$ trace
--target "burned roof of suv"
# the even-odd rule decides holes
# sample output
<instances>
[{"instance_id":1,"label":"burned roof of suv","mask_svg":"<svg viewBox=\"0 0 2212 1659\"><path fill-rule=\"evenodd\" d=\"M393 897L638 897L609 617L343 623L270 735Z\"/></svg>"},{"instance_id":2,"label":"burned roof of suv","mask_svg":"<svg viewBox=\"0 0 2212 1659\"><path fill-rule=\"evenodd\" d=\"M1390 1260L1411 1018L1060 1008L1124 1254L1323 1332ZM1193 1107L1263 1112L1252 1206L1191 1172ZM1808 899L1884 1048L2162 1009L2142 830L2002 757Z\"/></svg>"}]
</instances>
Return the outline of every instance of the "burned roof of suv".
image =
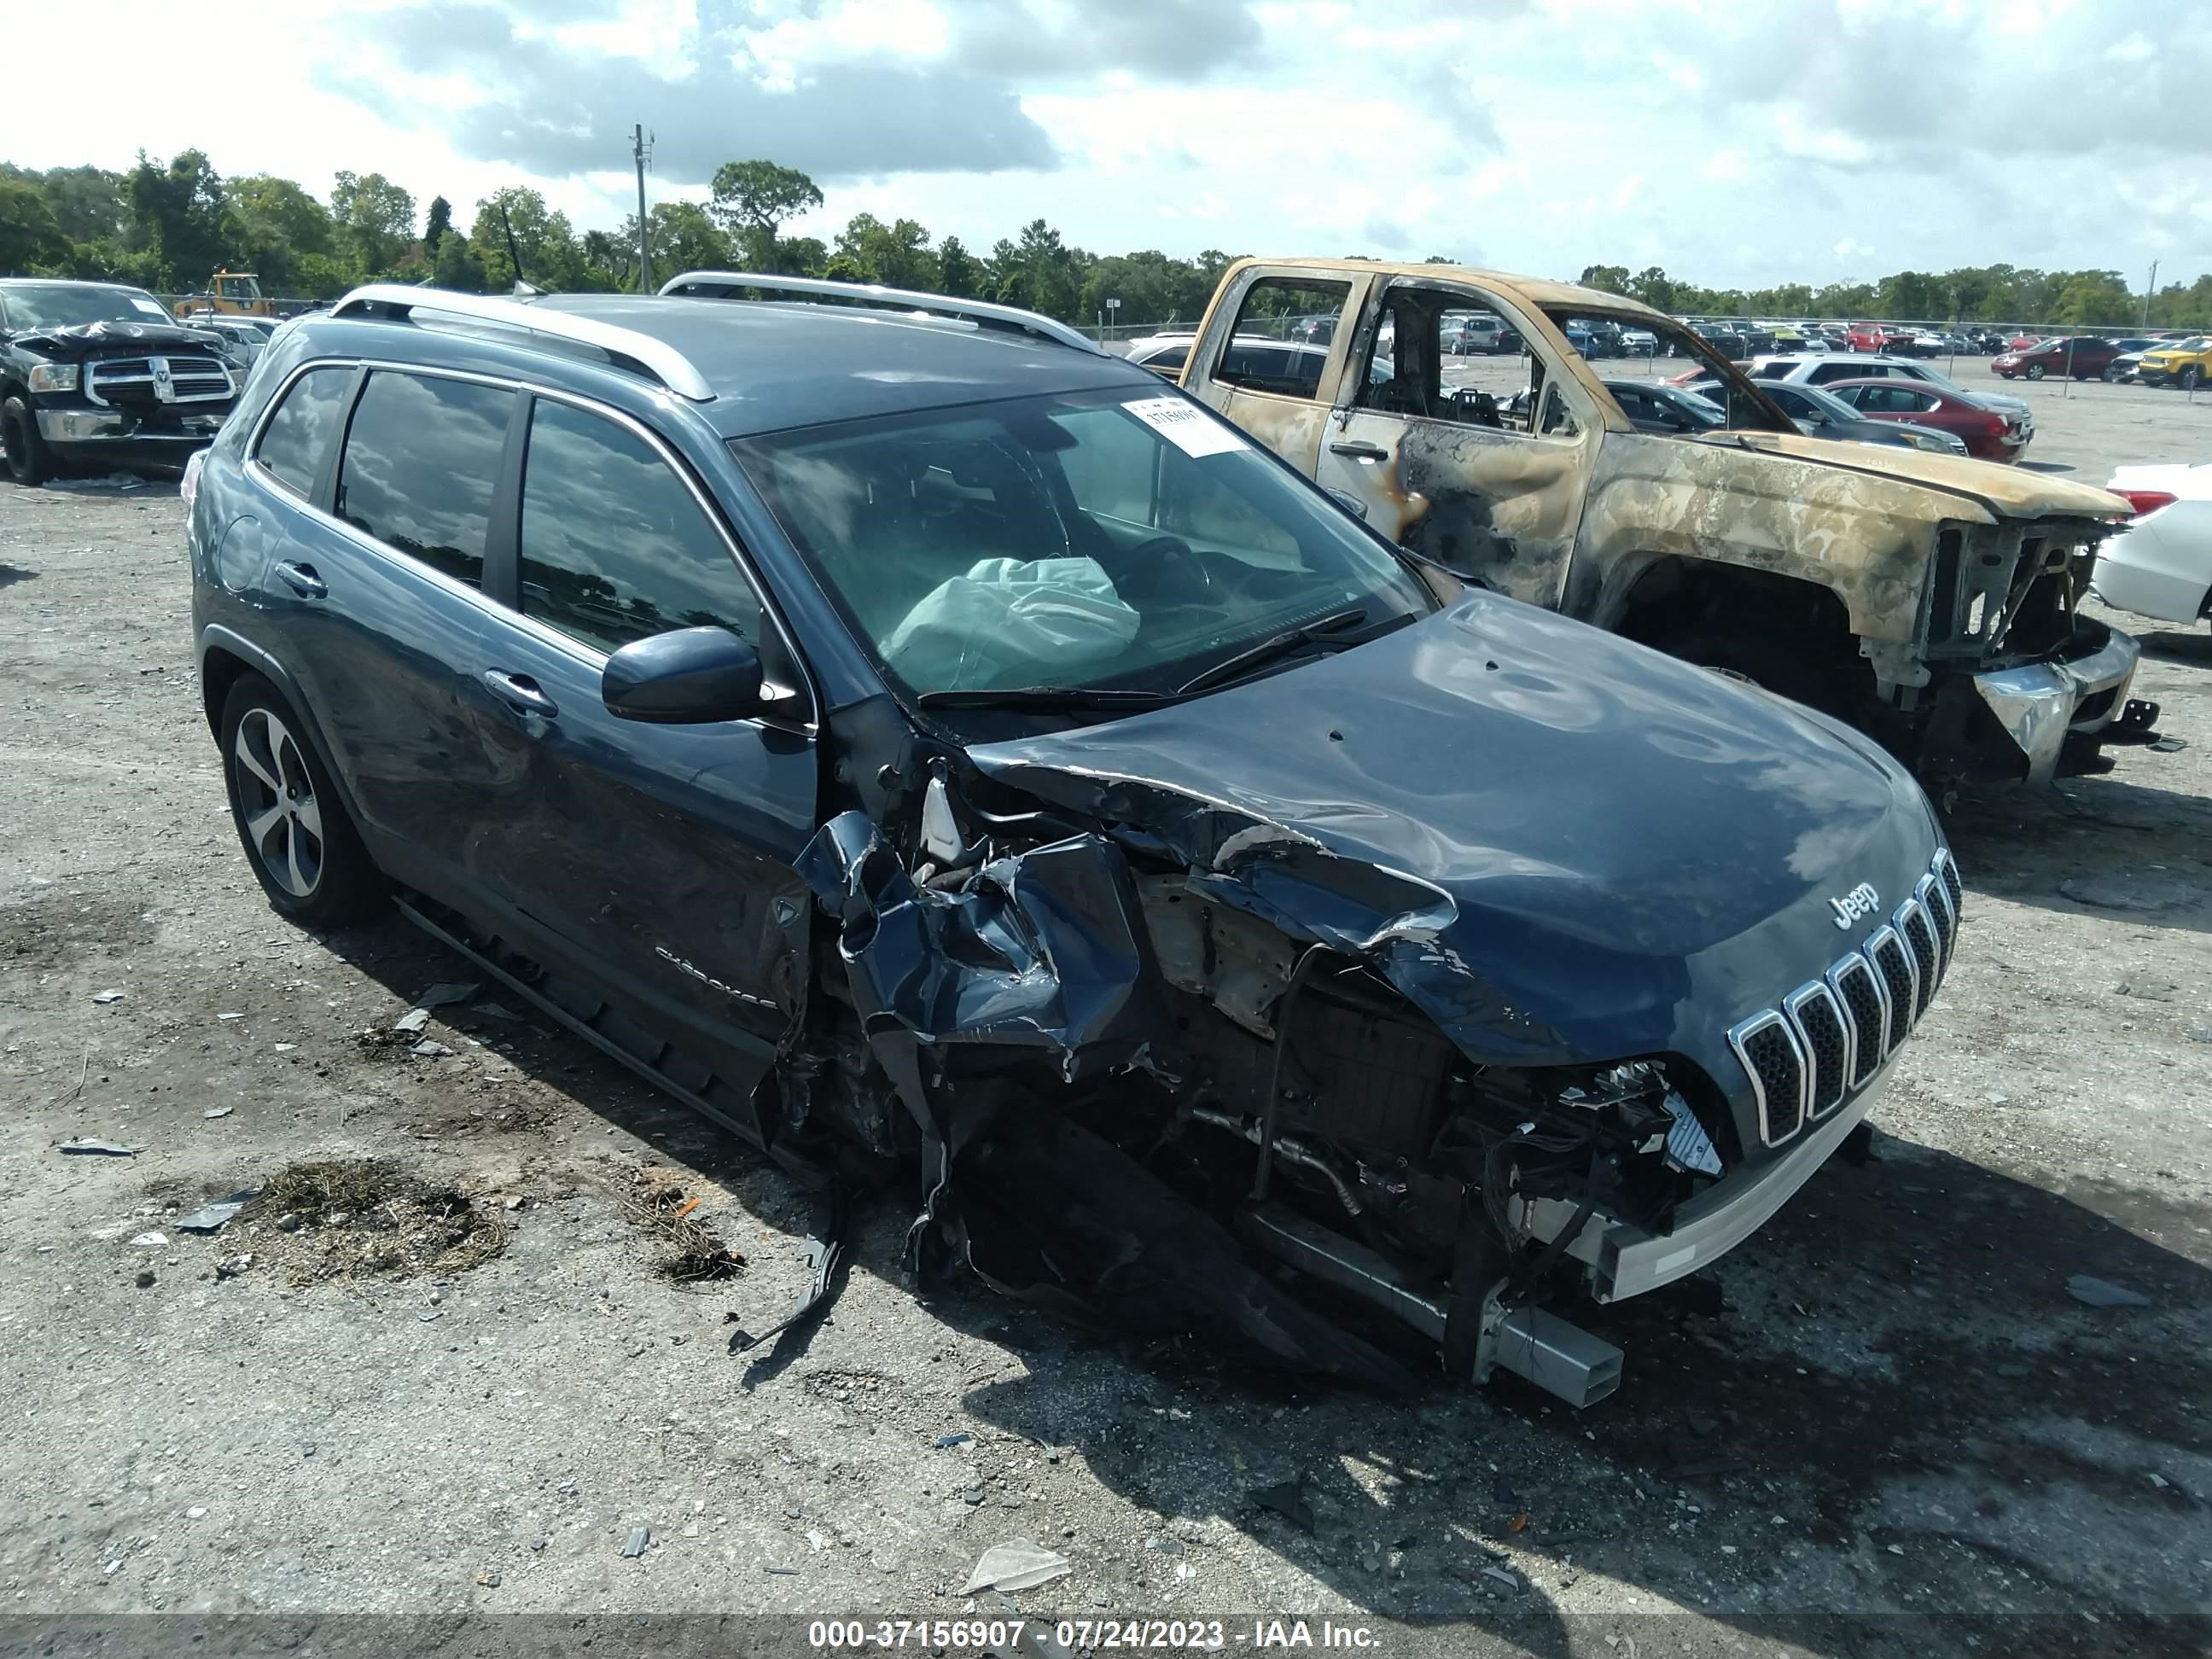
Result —
<instances>
[{"instance_id":1,"label":"burned roof of suv","mask_svg":"<svg viewBox=\"0 0 2212 1659\"><path fill-rule=\"evenodd\" d=\"M732 437L903 411L1044 393L1139 386L1158 396L1159 377L1121 358L908 313L833 305L667 297L582 295L549 297L533 303L649 335L684 354L715 390L714 399L693 405L723 436Z\"/></svg>"}]
</instances>

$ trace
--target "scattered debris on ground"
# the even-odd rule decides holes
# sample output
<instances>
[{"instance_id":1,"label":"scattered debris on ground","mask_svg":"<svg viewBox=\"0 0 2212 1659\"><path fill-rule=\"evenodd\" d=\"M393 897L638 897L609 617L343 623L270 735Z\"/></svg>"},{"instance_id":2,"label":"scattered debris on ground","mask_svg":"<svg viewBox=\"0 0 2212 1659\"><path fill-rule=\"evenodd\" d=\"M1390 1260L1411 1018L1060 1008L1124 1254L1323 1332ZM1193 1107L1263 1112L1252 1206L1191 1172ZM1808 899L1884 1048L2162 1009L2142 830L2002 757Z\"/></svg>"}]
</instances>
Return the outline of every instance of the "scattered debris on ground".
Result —
<instances>
[{"instance_id":1,"label":"scattered debris on ground","mask_svg":"<svg viewBox=\"0 0 2212 1659\"><path fill-rule=\"evenodd\" d=\"M687 1194L671 1172L650 1166L639 1171L633 1189L623 1196L624 1215L641 1230L657 1237L661 1245L653 1266L659 1276L678 1283L701 1282L731 1279L741 1274L747 1264L743 1254L726 1244L713 1228L696 1217L702 1197Z\"/></svg>"},{"instance_id":2,"label":"scattered debris on ground","mask_svg":"<svg viewBox=\"0 0 2212 1659\"><path fill-rule=\"evenodd\" d=\"M981 1556L960 1594L968 1596L989 1589L1014 1592L1035 1588L1070 1574L1073 1565L1066 1557L1041 1547L1025 1538L989 1547Z\"/></svg>"},{"instance_id":3,"label":"scattered debris on ground","mask_svg":"<svg viewBox=\"0 0 2212 1659\"><path fill-rule=\"evenodd\" d=\"M64 1154L137 1157L143 1149L100 1139L79 1138L64 1141L58 1149Z\"/></svg>"},{"instance_id":4,"label":"scattered debris on ground","mask_svg":"<svg viewBox=\"0 0 2212 1659\"><path fill-rule=\"evenodd\" d=\"M181 1231L212 1234L217 1231L257 1195L254 1189L245 1189L224 1200L212 1201L187 1215L177 1218L173 1224Z\"/></svg>"},{"instance_id":5,"label":"scattered debris on ground","mask_svg":"<svg viewBox=\"0 0 2212 1659\"><path fill-rule=\"evenodd\" d=\"M301 1162L288 1166L270 1177L250 1204L246 1233L295 1285L368 1275L398 1278L465 1271L501 1255L508 1243L510 1225L495 1207L478 1210L475 1197L458 1187L426 1182L382 1158Z\"/></svg>"}]
</instances>

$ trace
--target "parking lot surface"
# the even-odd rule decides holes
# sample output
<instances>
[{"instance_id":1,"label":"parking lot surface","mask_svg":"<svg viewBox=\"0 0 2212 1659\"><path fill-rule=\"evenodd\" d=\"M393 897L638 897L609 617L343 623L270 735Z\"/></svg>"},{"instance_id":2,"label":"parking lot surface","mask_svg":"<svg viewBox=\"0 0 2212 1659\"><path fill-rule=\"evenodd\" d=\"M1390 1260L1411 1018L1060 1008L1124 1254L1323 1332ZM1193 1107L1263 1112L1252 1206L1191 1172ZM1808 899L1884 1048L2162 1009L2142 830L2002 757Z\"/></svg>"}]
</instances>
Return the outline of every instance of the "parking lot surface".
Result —
<instances>
[{"instance_id":1,"label":"parking lot surface","mask_svg":"<svg viewBox=\"0 0 2212 1659\"><path fill-rule=\"evenodd\" d=\"M469 974L398 920L316 939L269 911L235 842L193 675L179 505L171 484L118 493L0 490L0 1369L12 1397L0 1458L0 1585L15 1613L877 1612L951 1616L984 1549L1024 1538L1067 1556L1069 1576L1010 1600L1042 1616L1342 1613L1431 1636L1474 1620L1509 1650L1808 1652L1998 1650L2082 1640L2081 1626L2009 1617L2202 1613L2212 1601L2212 635L2148 631L2136 695L2159 700L2179 752L2119 748L2109 775L1962 797L1949 824L1970 892L1956 968L1898 1068L1868 1161L1834 1161L1778 1218L1707 1276L1590 1318L1629 1358L1620 1392L1581 1415L1519 1386L1432 1385L1401 1405L1225 1368L1200 1337L1146 1347L1072 1330L965 1282L921 1304L897 1282L903 1192L863 1212L849 1287L811 1339L733 1353L731 1333L773 1324L799 1297L807 1201L782 1176L575 1041L477 1000L447 1004L402 1042L391 1029L428 987ZM297 1176L301 1164L364 1158L467 1204L466 1249L415 1201L384 1259L320 1273L264 1206L201 1235L176 1224L204 1201ZM2120 461L2203 459L2212 398L2049 382L2006 388L2036 405L2034 464L2098 483ZM745 1265L735 1278L672 1282L655 1271L672 1186ZM1455 363L1453 378L1511 387L1520 359ZM1781 1613L1885 1615L1881 1622L1771 1624ZM2085 1278L2141 1300L2091 1306ZM129 1152L64 1153L88 1136Z\"/></svg>"}]
</instances>

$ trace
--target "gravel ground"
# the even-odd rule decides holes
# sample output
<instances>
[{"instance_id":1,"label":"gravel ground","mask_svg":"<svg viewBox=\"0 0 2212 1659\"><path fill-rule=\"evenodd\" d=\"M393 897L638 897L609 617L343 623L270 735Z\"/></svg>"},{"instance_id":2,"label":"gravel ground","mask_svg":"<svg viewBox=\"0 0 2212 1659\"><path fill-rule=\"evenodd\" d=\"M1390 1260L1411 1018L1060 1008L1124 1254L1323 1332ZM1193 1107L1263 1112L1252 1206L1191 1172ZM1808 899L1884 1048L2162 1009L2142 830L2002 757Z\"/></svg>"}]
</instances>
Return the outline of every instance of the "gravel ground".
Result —
<instances>
[{"instance_id":1,"label":"gravel ground","mask_svg":"<svg viewBox=\"0 0 2212 1659\"><path fill-rule=\"evenodd\" d=\"M1501 1650L1841 1653L2100 1647L2131 1616L2204 1613L2212 1601L2212 1349L2208 1349L2212 1066L2212 637L2153 634L2138 694L2160 699L2183 752L2123 749L2110 775L1963 799L1953 828L1971 893L1958 963L1879 1110L1872 1162L1834 1164L1711 1277L1592 1321L1630 1356L1621 1392L1579 1416L1510 1382L1391 1406L1223 1368L1198 1340L1147 1348L1090 1339L967 1286L920 1305L897 1283L896 1206L864 1212L844 1298L809 1341L736 1355L728 1334L779 1318L800 1293L806 1200L778 1173L568 1037L473 1003L437 1009L422 1057L377 1036L460 963L394 921L319 939L269 912L234 842L194 684L178 501L161 486L118 495L0 489L0 1359L14 1427L0 1443L0 1613L884 1613L951 1617L984 1549L1020 1537L1064 1553L1073 1573L1013 1602L1054 1616L1327 1614L1376 1626L1378 1650ZM299 1237L252 1206L211 1238L179 1231L181 1214L304 1161L374 1157L507 1229L504 1248L466 1271L410 1267L404 1237L390 1267L295 1286ZM2039 462L2099 479L2113 459L2197 458L2212 403L2118 387L2038 388ZM632 1206L642 1170L678 1186L745 1269L722 1282L669 1283ZM2094 1309L2066 1291L2084 1273L2133 1290L2148 1305ZM134 1157L64 1154L82 1135L138 1149Z\"/></svg>"}]
</instances>

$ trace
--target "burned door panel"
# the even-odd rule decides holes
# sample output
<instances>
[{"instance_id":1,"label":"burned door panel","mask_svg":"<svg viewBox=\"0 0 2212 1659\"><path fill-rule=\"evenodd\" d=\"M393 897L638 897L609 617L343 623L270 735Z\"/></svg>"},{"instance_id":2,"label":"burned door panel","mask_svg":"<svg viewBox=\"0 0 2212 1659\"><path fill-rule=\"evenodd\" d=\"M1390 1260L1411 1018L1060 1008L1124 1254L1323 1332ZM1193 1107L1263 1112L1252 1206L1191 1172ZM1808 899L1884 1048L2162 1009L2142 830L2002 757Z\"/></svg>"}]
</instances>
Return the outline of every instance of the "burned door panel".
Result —
<instances>
[{"instance_id":1,"label":"burned door panel","mask_svg":"<svg viewBox=\"0 0 2212 1659\"><path fill-rule=\"evenodd\" d=\"M1492 312L1525 329L1528 319L1495 295L1469 285L1399 278L1384 289L1374 327L1362 331L1360 344L1373 350L1372 369L1364 355L1348 364L1338 409L1323 441L1313 475L1324 487L1345 491L1363 501L1370 525L1424 557L1526 602L1557 607L1564 589L1586 484L1604 435L1604 417L1585 388L1560 369L1551 344L1530 331L1530 409L1523 416L1501 412L1489 398L1462 399L1442 383L1442 319L1448 312Z\"/></svg>"},{"instance_id":2,"label":"burned door panel","mask_svg":"<svg viewBox=\"0 0 2212 1659\"><path fill-rule=\"evenodd\" d=\"M1181 384L1296 467L1310 477L1337 386L1352 352L1369 284L1363 279L1317 279L1311 272L1255 266L1237 276L1217 295L1187 362Z\"/></svg>"}]
</instances>

